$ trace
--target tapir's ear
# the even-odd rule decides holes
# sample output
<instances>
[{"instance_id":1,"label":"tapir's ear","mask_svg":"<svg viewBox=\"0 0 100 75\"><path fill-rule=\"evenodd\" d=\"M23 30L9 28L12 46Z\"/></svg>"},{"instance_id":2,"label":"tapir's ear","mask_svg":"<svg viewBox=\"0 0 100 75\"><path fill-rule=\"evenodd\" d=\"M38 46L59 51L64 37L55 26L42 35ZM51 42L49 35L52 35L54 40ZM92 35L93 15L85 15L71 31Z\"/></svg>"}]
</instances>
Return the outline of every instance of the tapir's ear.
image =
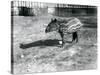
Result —
<instances>
[{"instance_id":1,"label":"tapir's ear","mask_svg":"<svg viewBox=\"0 0 100 75\"><path fill-rule=\"evenodd\" d=\"M57 21L56 17L54 20L55 21Z\"/></svg>"},{"instance_id":2,"label":"tapir's ear","mask_svg":"<svg viewBox=\"0 0 100 75\"><path fill-rule=\"evenodd\" d=\"M51 21L57 21L57 19L55 18L51 18Z\"/></svg>"}]
</instances>

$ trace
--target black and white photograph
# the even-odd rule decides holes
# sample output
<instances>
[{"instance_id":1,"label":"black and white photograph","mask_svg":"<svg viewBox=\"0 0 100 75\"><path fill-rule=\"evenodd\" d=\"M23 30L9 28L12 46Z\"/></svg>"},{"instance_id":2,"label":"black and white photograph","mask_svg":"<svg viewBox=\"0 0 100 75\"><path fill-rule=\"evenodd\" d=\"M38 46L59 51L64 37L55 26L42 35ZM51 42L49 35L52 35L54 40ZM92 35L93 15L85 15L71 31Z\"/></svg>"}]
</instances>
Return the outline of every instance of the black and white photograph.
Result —
<instances>
[{"instance_id":1,"label":"black and white photograph","mask_svg":"<svg viewBox=\"0 0 100 75\"><path fill-rule=\"evenodd\" d=\"M15 1L11 1L11 73L16 74L23 74L42 73L61 72L74 71L89 70L93 70L97 69L97 60L98 52L97 47L98 49L97 42L97 32L98 26L97 21L97 6L91 5L68 4L66 3L49 3L43 2L23 1L19 1L13 0Z\"/></svg>"}]
</instances>

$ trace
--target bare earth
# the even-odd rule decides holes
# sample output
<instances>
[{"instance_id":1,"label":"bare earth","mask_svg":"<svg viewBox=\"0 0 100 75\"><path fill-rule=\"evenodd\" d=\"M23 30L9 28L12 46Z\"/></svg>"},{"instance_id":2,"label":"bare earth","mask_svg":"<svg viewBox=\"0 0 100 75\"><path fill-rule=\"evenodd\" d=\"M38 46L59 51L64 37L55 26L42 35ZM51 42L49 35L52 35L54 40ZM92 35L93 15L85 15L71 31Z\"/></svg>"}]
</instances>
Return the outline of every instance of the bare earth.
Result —
<instances>
[{"instance_id":1,"label":"bare earth","mask_svg":"<svg viewBox=\"0 0 100 75\"><path fill-rule=\"evenodd\" d=\"M17 74L40 72L55 72L79 70L85 70L96 69L97 67L97 28L89 27L85 27L81 28L79 32L78 31L79 42L77 43L69 43L67 42L65 46L62 48L59 47L59 42L57 41L61 40L61 39L60 35L56 32L51 32L46 34L45 32L46 24L48 24L53 16L49 15L44 15L46 16L28 17L18 16L14 16L14 18L13 23L14 21L13 29L14 27L13 36L14 40L13 44L14 48L13 49L14 60L13 64L14 62L13 68L14 66L14 73ZM88 26L93 26L93 23L96 21L94 17L78 17ZM66 40L70 41L71 39L71 35L66 35ZM93 21L87 21L87 19L91 20ZM23 44L25 45L20 45Z\"/></svg>"}]
</instances>

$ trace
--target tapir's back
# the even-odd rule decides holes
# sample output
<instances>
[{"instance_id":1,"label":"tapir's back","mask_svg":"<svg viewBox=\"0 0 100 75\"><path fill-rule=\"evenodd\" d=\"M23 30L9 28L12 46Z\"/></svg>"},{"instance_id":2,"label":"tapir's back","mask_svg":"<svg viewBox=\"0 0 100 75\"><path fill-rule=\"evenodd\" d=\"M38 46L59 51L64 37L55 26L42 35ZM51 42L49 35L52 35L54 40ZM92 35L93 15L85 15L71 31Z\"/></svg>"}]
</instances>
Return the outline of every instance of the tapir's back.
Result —
<instances>
[{"instance_id":1,"label":"tapir's back","mask_svg":"<svg viewBox=\"0 0 100 75\"><path fill-rule=\"evenodd\" d=\"M67 33L72 33L78 31L83 25L79 19L75 18L71 18L67 20L63 23L61 23L61 24L60 28L61 26L60 30L62 30L64 34Z\"/></svg>"}]
</instances>

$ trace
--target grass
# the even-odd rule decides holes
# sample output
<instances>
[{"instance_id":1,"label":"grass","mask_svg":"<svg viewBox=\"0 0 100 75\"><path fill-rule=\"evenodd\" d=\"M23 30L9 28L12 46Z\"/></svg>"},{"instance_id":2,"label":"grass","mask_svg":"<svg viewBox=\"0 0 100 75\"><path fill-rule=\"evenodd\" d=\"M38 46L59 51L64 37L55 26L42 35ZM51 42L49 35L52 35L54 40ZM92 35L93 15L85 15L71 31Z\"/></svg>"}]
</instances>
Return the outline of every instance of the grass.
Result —
<instances>
[{"instance_id":1,"label":"grass","mask_svg":"<svg viewBox=\"0 0 100 75\"><path fill-rule=\"evenodd\" d=\"M14 62L14 66L13 64L14 69L14 73L17 74L29 73L46 72L70 71L77 70L83 70L96 69L97 65L97 31L96 18L94 17L79 17L84 24L84 27L78 32L79 42L77 43L66 43L66 45L62 48L59 47L59 42L57 41L61 40L61 39L60 35L56 32L51 32L47 34L44 32L46 27L45 25L49 23L52 17L56 17L55 16L47 15L45 16L26 17L20 16L14 16L14 27L13 36L14 40L13 44L14 48L13 47ZM66 40L71 40L71 35L66 35ZM92 22L90 21L88 20L92 20ZM90 26L92 25L93 27ZM88 28L87 26L88 24ZM96 28L93 28L94 27Z\"/></svg>"}]
</instances>

